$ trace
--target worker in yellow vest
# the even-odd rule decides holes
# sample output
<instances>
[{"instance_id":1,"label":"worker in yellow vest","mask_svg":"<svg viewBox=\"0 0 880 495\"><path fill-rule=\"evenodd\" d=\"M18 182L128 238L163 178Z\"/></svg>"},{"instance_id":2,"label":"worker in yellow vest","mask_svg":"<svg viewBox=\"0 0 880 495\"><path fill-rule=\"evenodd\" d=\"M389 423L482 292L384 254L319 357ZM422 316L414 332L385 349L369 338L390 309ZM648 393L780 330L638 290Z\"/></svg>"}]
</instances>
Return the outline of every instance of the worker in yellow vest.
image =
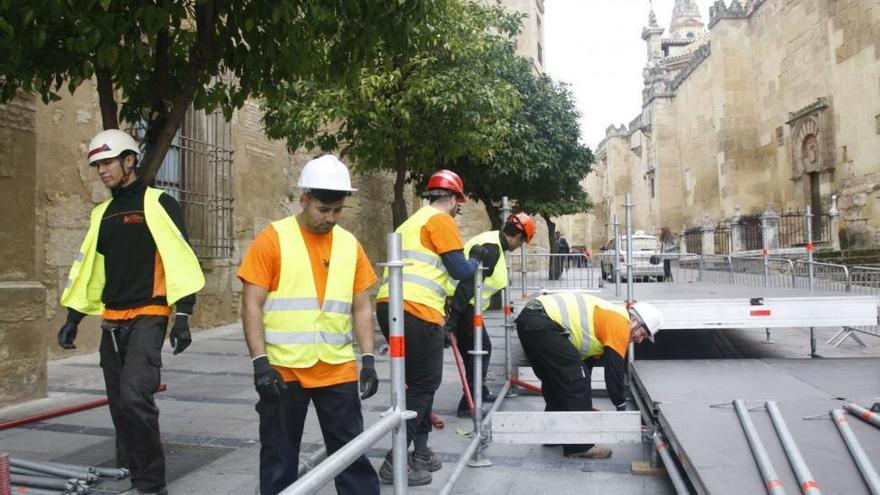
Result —
<instances>
[{"instance_id":1,"label":"worker in yellow vest","mask_svg":"<svg viewBox=\"0 0 880 495\"><path fill-rule=\"evenodd\" d=\"M528 301L516 320L517 333L526 355L541 383L547 411L592 411L590 372L593 366L600 363L604 365L606 387L609 397L617 410L625 410L626 404L624 385L624 375L626 371L626 354L630 342L639 343L648 338L652 343L656 334L663 326L663 316L652 304L636 302L628 311L624 306L607 302L597 297L579 292L564 292L537 297ZM582 458L608 458L612 450L599 445L568 444L562 447L565 457Z\"/></svg>"},{"instance_id":2,"label":"worker in yellow vest","mask_svg":"<svg viewBox=\"0 0 880 495\"><path fill-rule=\"evenodd\" d=\"M158 422L159 411L153 397L160 384L161 351L173 305L176 313L169 337L174 354L182 353L191 343L189 321L195 302L195 293L204 286L204 278L195 254L188 243L180 205L173 197L145 184L137 174L140 153L138 143L123 131L113 129L100 132L90 142L87 158L112 196L92 209L90 225L61 297L61 304L68 308L67 320L57 335L61 348L74 349L79 322L87 315L101 315L103 319L100 360L117 441L117 464L130 469L133 487L126 494L166 494L165 463Z\"/></svg>"},{"instance_id":3,"label":"worker in yellow vest","mask_svg":"<svg viewBox=\"0 0 880 495\"><path fill-rule=\"evenodd\" d=\"M508 267L503 253L517 250L525 243L530 242L535 233L535 221L525 212L510 216L504 223L500 231L486 231L465 242L465 253L469 254L474 246L481 246L485 251L483 262L484 267L481 308L484 312L489 306L493 296L508 285ZM474 295L474 281L472 277L459 282L452 300L446 330L455 332L458 349L464 358L464 365L471 392L475 391L473 360L467 351L473 349L475 332L473 319L475 306ZM480 331L482 342L482 349L487 352L482 361L482 376L485 381L489 366L492 348L491 341L484 326ZM457 417L470 417L467 399L463 394L457 409ZM495 395L482 383L484 401L491 402L495 400Z\"/></svg>"},{"instance_id":4,"label":"worker in yellow vest","mask_svg":"<svg viewBox=\"0 0 880 495\"><path fill-rule=\"evenodd\" d=\"M378 279L361 245L351 233L337 225L347 197L353 193L348 168L333 155L325 155L307 162L296 185L303 190L299 200L302 212L272 223L260 232L248 250L238 273L243 284L242 313L245 337L252 358L255 386L260 398L256 407L260 420L260 494L267 495L278 493L297 480L299 452L309 403L314 403L327 451L330 455L364 431L360 400L376 394L378 379L374 366L374 324L369 289ZM366 456L361 456L334 479L339 494L379 494L378 476ZM361 355L361 369L359 375L353 343L356 338Z\"/></svg>"},{"instance_id":5,"label":"worker in yellow vest","mask_svg":"<svg viewBox=\"0 0 880 495\"><path fill-rule=\"evenodd\" d=\"M472 276L479 261L464 257L464 248L454 217L465 198L463 184L459 176L450 170L440 170L433 174L427 183L423 196L430 202L417 211L396 229L401 235L403 261L409 264L403 268L403 293L404 305L406 407L416 412L416 417L407 421L407 440L414 445L408 472L409 486L427 485L432 482L431 473L442 468L442 463L427 445L431 428L430 415L435 393L442 380L445 308L447 298L453 294L454 286L452 280L462 280ZM377 298L377 317L383 333L388 340L388 304L389 290L387 280L383 279ZM390 450L378 474L383 483L391 483L394 476ZM471 257L480 257L482 249L475 249Z\"/></svg>"}]
</instances>

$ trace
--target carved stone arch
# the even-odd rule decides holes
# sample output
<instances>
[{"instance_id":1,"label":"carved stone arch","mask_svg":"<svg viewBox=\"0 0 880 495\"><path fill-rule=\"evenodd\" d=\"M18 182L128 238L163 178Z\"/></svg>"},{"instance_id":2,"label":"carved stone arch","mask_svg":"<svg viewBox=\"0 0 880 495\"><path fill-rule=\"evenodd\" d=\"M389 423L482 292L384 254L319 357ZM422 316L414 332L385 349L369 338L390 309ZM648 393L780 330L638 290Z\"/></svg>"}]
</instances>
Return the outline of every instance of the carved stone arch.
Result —
<instances>
[{"instance_id":1,"label":"carved stone arch","mask_svg":"<svg viewBox=\"0 0 880 495\"><path fill-rule=\"evenodd\" d=\"M821 156L819 148L820 143L819 136L821 132L817 116L811 116L799 120L795 125L792 141L793 163L793 174L796 178L806 173L815 172L821 168Z\"/></svg>"}]
</instances>

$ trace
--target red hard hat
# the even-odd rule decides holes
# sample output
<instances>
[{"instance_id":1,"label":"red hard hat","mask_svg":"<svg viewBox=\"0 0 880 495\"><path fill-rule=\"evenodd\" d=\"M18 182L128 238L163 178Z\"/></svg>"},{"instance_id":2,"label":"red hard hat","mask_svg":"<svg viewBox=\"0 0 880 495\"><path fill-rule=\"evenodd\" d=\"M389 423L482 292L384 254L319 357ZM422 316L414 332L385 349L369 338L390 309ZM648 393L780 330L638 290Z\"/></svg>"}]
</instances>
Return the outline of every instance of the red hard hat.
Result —
<instances>
[{"instance_id":1,"label":"red hard hat","mask_svg":"<svg viewBox=\"0 0 880 495\"><path fill-rule=\"evenodd\" d=\"M515 215L512 215L507 219L522 232L525 234L526 242L529 243L533 237L536 229L534 221L530 216L522 212Z\"/></svg>"},{"instance_id":2,"label":"red hard hat","mask_svg":"<svg viewBox=\"0 0 880 495\"><path fill-rule=\"evenodd\" d=\"M426 191L434 189L444 189L454 192L459 202L465 202L465 196L463 183L460 177L453 171L446 169L441 169L434 173L430 178L426 186Z\"/></svg>"}]
</instances>

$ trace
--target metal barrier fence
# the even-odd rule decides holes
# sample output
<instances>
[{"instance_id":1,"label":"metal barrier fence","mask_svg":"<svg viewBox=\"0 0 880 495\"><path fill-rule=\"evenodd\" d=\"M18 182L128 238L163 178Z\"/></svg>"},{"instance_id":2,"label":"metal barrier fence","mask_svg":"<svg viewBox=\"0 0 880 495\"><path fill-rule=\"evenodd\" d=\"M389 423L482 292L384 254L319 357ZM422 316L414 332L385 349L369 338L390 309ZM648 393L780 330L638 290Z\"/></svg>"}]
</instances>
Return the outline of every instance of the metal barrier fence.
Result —
<instances>
[{"instance_id":1,"label":"metal barrier fence","mask_svg":"<svg viewBox=\"0 0 880 495\"><path fill-rule=\"evenodd\" d=\"M525 297L529 294L545 289L583 289L596 287L598 276L598 270L593 268L592 261L585 261L583 254L536 253L528 253L511 256L511 262L508 269L510 290L514 293L520 293Z\"/></svg>"}]
</instances>

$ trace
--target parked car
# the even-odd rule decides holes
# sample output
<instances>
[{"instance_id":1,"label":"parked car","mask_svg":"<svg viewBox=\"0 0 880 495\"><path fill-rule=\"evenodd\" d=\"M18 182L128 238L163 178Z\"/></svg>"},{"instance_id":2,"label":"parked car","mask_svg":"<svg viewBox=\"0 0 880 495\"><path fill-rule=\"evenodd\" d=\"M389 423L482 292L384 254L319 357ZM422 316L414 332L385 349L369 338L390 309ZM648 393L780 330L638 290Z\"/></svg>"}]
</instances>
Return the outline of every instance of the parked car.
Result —
<instances>
[{"instance_id":1,"label":"parked car","mask_svg":"<svg viewBox=\"0 0 880 495\"><path fill-rule=\"evenodd\" d=\"M640 279L647 280L653 278L661 282L665 279L661 253L660 242L656 236L648 235L638 230L633 236L633 245L632 250L633 256L632 271L634 281ZM614 239L611 239L603 248L599 256L602 279L609 280L614 280L614 260L615 252ZM627 276L626 265L627 236L620 236L620 253L619 264L621 281L625 281Z\"/></svg>"}]
</instances>

